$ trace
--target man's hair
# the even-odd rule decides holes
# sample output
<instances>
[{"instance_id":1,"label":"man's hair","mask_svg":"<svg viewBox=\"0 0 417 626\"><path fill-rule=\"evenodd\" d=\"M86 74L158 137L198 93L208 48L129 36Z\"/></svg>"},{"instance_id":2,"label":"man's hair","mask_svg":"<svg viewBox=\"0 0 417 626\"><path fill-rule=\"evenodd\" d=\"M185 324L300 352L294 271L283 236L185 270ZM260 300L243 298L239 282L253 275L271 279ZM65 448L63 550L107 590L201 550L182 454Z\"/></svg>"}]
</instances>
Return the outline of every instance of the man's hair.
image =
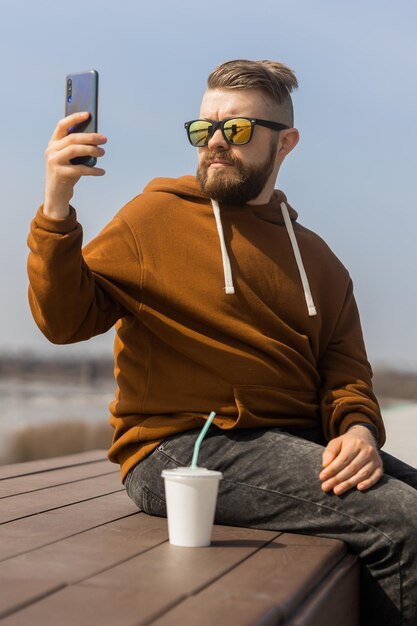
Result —
<instances>
[{"instance_id":1,"label":"man's hair","mask_svg":"<svg viewBox=\"0 0 417 626\"><path fill-rule=\"evenodd\" d=\"M209 89L259 89L265 93L278 104L286 120L281 120L289 125L293 126L293 109L290 93L298 87L298 82L294 72L287 66L279 62L266 60L255 61L239 59L225 62L215 68L208 77L207 85Z\"/></svg>"}]
</instances>

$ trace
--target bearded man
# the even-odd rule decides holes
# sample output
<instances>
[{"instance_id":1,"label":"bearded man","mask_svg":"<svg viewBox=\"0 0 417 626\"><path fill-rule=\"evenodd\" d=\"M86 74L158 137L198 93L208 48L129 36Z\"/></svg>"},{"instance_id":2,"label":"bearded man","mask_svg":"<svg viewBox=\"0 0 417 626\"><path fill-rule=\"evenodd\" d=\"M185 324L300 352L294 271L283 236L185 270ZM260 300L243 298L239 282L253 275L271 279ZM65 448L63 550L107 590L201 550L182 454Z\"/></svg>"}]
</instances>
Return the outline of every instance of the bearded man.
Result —
<instances>
[{"instance_id":1,"label":"bearded man","mask_svg":"<svg viewBox=\"0 0 417 626\"><path fill-rule=\"evenodd\" d=\"M82 250L82 230L70 201L80 176L101 176L103 169L70 163L79 156L102 157L105 136L94 133L68 133L71 126L87 119L89 113L74 114L59 122L46 151L46 197L33 222L29 239L30 305L37 324L50 340L57 343L80 342L116 326L115 353L116 398L110 407L114 438L108 457L119 464L128 495L148 514L167 515L161 470L189 464L196 438L210 411L217 415L200 453L199 464L223 472L215 522L343 539L362 562L362 619L364 624L416 625L417 605L417 470L380 451L386 436L374 391L350 275L323 240L299 223L283 192L273 189L282 163L298 142L299 134L294 126L291 93L298 85L293 71L279 62L238 60L223 63L210 74L198 118L185 123L188 140L198 151L198 176L154 180L116 215L94 240Z\"/></svg>"}]
</instances>

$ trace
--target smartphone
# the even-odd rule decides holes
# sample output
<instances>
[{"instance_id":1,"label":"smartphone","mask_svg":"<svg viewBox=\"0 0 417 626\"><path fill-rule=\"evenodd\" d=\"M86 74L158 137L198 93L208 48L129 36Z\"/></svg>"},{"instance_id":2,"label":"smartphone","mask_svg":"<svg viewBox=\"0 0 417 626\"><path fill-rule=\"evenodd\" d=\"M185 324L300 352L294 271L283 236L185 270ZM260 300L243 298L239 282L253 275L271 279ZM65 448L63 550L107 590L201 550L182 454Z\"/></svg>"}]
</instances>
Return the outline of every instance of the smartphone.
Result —
<instances>
[{"instance_id":1,"label":"smartphone","mask_svg":"<svg viewBox=\"0 0 417 626\"><path fill-rule=\"evenodd\" d=\"M73 113L86 111L90 113L90 118L84 122L71 128L68 132L97 132L98 126L98 73L95 69L79 73L69 74L66 77L65 111L65 116L69 115ZM77 157L71 160L72 164L81 164L93 167L98 160L94 157Z\"/></svg>"}]
</instances>

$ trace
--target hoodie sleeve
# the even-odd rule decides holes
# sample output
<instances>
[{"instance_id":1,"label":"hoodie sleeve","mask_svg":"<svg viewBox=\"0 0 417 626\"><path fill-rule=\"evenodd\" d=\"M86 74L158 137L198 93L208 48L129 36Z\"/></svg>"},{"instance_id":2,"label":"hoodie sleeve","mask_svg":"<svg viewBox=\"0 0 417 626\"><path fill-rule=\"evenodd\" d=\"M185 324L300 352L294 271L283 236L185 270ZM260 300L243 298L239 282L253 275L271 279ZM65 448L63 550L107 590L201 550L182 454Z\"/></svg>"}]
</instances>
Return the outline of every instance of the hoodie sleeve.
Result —
<instances>
[{"instance_id":1,"label":"hoodie sleeve","mask_svg":"<svg viewBox=\"0 0 417 626\"><path fill-rule=\"evenodd\" d=\"M324 434L328 440L345 433L349 427L358 422L374 424L378 430L378 441L381 446L385 440L385 432L378 403L372 389L372 370L367 359L358 311L353 292L352 281L349 282L345 300L330 341L318 364L322 382L320 398L322 423Z\"/></svg>"},{"instance_id":2,"label":"hoodie sleeve","mask_svg":"<svg viewBox=\"0 0 417 626\"><path fill-rule=\"evenodd\" d=\"M79 342L105 332L113 326L119 318L124 316L126 311L118 298L117 277L124 262L121 243L115 246L116 228L107 227L108 233L104 232L98 236L96 245L90 244L90 262L88 253L82 254L82 227L77 221L75 210L71 208L70 215L66 218L58 220L47 217L40 207L32 223L28 239L29 253L28 264L29 286L29 302L34 319L41 331L51 342L59 344Z\"/></svg>"}]
</instances>

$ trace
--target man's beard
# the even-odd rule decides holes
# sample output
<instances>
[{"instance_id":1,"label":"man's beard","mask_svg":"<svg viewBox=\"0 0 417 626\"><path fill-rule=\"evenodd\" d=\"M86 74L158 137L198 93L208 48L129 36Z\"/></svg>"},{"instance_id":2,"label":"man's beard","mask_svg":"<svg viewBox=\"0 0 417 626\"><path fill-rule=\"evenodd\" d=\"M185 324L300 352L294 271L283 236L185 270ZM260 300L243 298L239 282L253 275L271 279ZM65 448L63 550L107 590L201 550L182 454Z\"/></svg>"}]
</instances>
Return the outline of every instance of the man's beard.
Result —
<instances>
[{"instance_id":1,"label":"man's beard","mask_svg":"<svg viewBox=\"0 0 417 626\"><path fill-rule=\"evenodd\" d=\"M260 165L249 165L226 151L217 151L207 152L197 168L197 179L202 189L210 198L222 203L233 205L243 205L259 196L264 188L273 170L276 153L276 141L271 141L269 155ZM228 165L224 168L212 172L209 180L208 171L210 164L214 159L220 159L229 163L233 166L233 171Z\"/></svg>"}]
</instances>

